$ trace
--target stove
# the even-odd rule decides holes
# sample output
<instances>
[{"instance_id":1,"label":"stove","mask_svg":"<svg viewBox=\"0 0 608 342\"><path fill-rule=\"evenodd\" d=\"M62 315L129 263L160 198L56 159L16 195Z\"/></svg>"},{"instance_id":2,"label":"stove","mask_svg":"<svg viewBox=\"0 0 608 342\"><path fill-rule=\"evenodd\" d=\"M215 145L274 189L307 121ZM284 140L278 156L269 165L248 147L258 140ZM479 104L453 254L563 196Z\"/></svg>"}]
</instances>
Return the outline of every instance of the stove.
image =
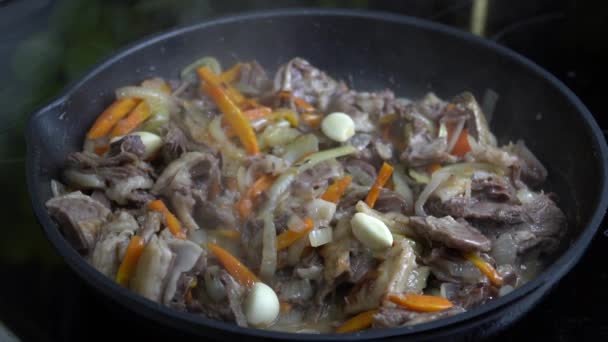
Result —
<instances>
[{"instance_id":1,"label":"stove","mask_svg":"<svg viewBox=\"0 0 608 342\"><path fill-rule=\"evenodd\" d=\"M221 15L259 9L300 6L346 7L388 11L429 19L478 34L511 48L546 68L570 87L588 107L603 128L608 128L608 119L605 114L605 75L608 56L604 35L608 33L608 3L579 2L571 0L514 2L485 0L387 1L269 1L161 1L63 0L0 0L0 71L7 86L0 89L0 171L3 193L4 223L0 228L3 237L0 242L0 341L58 341L109 340L119 338L166 340L175 341L183 337L117 308L118 304L98 296L65 265L47 241L34 219L25 185L23 128L28 113L57 93L69 82L76 79L97 60L111 54L130 41L155 32ZM600 231L581 261L551 292L543 301L521 320L495 338L501 342L535 337L550 341L608 340L608 317L603 310L608 304L608 267L604 266L608 244L608 232Z\"/></svg>"}]
</instances>

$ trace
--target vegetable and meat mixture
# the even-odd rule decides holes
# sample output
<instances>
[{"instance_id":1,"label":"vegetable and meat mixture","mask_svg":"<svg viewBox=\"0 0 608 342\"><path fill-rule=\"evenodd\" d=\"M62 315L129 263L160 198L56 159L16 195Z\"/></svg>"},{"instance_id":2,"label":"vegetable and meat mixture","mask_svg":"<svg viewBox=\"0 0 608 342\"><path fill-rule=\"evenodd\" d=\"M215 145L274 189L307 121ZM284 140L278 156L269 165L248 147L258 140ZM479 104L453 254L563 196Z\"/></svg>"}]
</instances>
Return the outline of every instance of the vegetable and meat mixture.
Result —
<instances>
[{"instance_id":1,"label":"vegetable and meat mixture","mask_svg":"<svg viewBox=\"0 0 608 342\"><path fill-rule=\"evenodd\" d=\"M412 325L461 313L508 293L534 277L557 247L566 230L566 218L555 202L554 195L539 190L548 172L521 140L499 147L480 106L472 94L466 92L444 101L431 92L420 99L397 98L392 91L364 92L351 89L299 57L281 66L272 78L257 62L239 63L224 71L217 60L207 56L186 67L174 81L155 78L117 89L115 101L99 116L85 136L83 151L70 153L60 179L52 182L53 197L45 204L67 238L98 271L144 297L182 311L244 326L293 332L338 333Z\"/></svg>"}]
</instances>

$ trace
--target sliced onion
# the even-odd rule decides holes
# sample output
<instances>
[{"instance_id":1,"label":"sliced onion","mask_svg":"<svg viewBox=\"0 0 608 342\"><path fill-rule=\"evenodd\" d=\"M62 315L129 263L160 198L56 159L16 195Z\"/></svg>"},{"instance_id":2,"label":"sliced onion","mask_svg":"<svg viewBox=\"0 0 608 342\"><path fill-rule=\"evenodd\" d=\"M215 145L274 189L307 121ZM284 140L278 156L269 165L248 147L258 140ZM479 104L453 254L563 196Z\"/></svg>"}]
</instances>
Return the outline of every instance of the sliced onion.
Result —
<instances>
[{"instance_id":1,"label":"sliced onion","mask_svg":"<svg viewBox=\"0 0 608 342\"><path fill-rule=\"evenodd\" d=\"M126 86L116 90L116 96L118 99L127 98L137 98L145 100L151 109L152 116L146 123L144 127L145 130L157 131L159 127L168 122L171 113L176 112L178 108L176 103L171 96L158 89L146 87L130 86Z\"/></svg>"},{"instance_id":2,"label":"sliced onion","mask_svg":"<svg viewBox=\"0 0 608 342\"><path fill-rule=\"evenodd\" d=\"M221 125L221 116L217 116L217 117L213 119L209 126L209 132L212 137L217 143L222 152L228 155L233 159L242 160L245 158L245 152L232 143L225 134L225 133Z\"/></svg>"},{"instance_id":3,"label":"sliced onion","mask_svg":"<svg viewBox=\"0 0 608 342\"><path fill-rule=\"evenodd\" d=\"M281 157L290 165L292 164L304 156L318 151L318 138L313 134L307 134L299 137L284 147L284 151Z\"/></svg>"},{"instance_id":4,"label":"sliced onion","mask_svg":"<svg viewBox=\"0 0 608 342\"><path fill-rule=\"evenodd\" d=\"M310 155L300 162L296 163L299 173L309 169L322 162L327 160L334 159L351 154L355 153L357 151L356 148L350 145L345 145L339 147L318 152Z\"/></svg>"},{"instance_id":5,"label":"sliced onion","mask_svg":"<svg viewBox=\"0 0 608 342\"><path fill-rule=\"evenodd\" d=\"M263 219L264 223L263 230L263 246L260 273L261 278L267 282L271 280L276 272L277 264L276 234L276 230L273 217L270 213L266 213Z\"/></svg>"},{"instance_id":6,"label":"sliced onion","mask_svg":"<svg viewBox=\"0 0 608 342\"><path fill-rule=\"evenodd\" d=\"M332 241L333 239L333 231L331 227L327 227L325 228L318 229L310 232L308 238L309 236L310 245L313 247L318 247L328 243Z\"/></svg>"},{"instance_id":7,"label":"sliced onion","mask_svg":"<svg viewBox=\"0 0 608 342\"><path fill-rule=\"evenodd\" d=\"M415 214L418 216L428 216L424 210L424 205L427 201L431 194L445 181L452 175L448 172L441 172L441 170L434 173L430 181L426 186L419 196L415 203Z\"/></svg>"},{"instance_id":8,"label":"sliced onion","mask_svg":"<svg viewBox=\"0 0 608 342\"><path fill-rule=\"evenodd\" d=\"M212 72L219 75L222 72L222 68L219 62L215 57L205 56L195 61L184 68L182 70L180 73L180 77L183 81L196 82L197 78L196 74L196 70L200 68L205 66L209 68Z\"/></svg>"},{"instance_id":9,"label":"sliced onion","mask_svg":"<svg viewBox=\"0 0 608 342\"><path fill-rule=\"evenodd\" d=\"M196 243L202 246L202 245L206 244L208 239L207 235L208 235L206 230L202 229L198 229L196 230L190 231L188 238L195 243Z\"/></svg>"},{"instance_id":10,"label":"sliced onion","mask_svg":"<svg viewBox=\"0 0 608 342\"><path fill-rule=\"evenodd\" d=\"M263 218L266 213L273 213L281 196L287 191L298 173L296 169L289 169L278 177L268 191L268 199L260 211L260 215L259 217Z\"/></svg>"},{"instance_id":11,"label":"sliced onion","mask_svg":"<svg viewBox=\"0 0 608 342\"><path fill-rule=\"evenodd\" d=\"M394 184L395 192L396 192L403 197L406 203L406 207L410 210L414 207L414 195L412 190L407 181L407 179L403 171L402 167L396 167L392 175L392 179Z\"/></svg>"}]
</instances>

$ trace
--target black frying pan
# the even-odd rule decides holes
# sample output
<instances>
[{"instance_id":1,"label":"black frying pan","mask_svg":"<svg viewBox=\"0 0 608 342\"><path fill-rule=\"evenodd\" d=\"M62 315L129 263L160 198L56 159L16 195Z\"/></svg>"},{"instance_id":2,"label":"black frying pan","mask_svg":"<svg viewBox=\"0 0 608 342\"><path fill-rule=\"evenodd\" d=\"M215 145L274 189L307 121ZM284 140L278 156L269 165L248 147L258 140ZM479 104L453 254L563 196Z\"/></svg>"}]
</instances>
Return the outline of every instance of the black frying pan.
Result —
<instances>
[{"instance_id":1,"label":"black frying pan","mask_svg":"<svg viewBox=\"0 0 608 342\"><path fill-rule=\"evenodd\" d=\"M27 132L27 168L28 184L34 210L49 239L68 264L86 281L102 294L150 319L190 334L224 338L241 336L298 340L351 340L407 337L430 339L450 337L483 337L503 328L524 314L576 264L595 233L608 205L607 143L592 116L576 96L552 75L523 57L503 47L451 28L417 19L382 13L312 9L272 11L224 18L180 29L147 39L130 47L101 64L57 99L31 116ZM237 61L257 59L263 66L273 69L295 56L301 56L357 89L373 89L392 88L399 96L418 97L431 90L443 97L449 97L464 90L470 90L480 98L489 87L500 95L491 125L501 144L521 137L549 169L549 188L560 196L559 204L569 217L570 236L564 241L564 252L540 276L512 293L461 315L412 327L386 330L374 330L352 335L298 335L243 328L237 326L171 310L124 289L89 266L64 238L43 205L51 196L50 179L57 178L68 153L80 149L86 131L98 114L112 101L114 89L153 76L176 77L183 66L203 55L215 55L227 66Z\"/></svg>"}]
</instances>

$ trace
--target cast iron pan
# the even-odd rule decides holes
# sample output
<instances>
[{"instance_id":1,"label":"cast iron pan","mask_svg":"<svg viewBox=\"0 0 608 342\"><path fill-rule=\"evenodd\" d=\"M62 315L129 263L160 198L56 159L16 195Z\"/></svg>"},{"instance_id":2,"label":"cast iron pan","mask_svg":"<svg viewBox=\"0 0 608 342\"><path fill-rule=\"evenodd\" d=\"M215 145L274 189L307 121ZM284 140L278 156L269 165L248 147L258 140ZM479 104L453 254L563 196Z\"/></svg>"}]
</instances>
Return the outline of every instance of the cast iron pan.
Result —
<instances>
[{"instance_id":1,"label":"cast iron pan","mask_svg":"<svg viewBox=\"0 0 608 342\"><path fill-rule=\"evenodd\" d=\"M141 41L102 63L57 99L31 116L27 132L27 177L34 210L50 241L73 270L101 294L150 319L186 333L218 338L243 337L250 339L272 338L294 340L356 340L406 337L422 339L485 337L503 328L527 312L579 259L595 233L608 205L607 144L591 114L574 94L552 75L525 58L501 46L448 27L418 19L387 14L339 10L302 9L264 12L229 17L182 28ZM69 245L47 213L43 203L51 197L49 181L58 177L67 154L80 149L86 131L96 117L112 100L117 87L138 82L153 75L175 78L182 67L203 55L217 56L224 65L255 59L271 70L295 56L301 56L357 89L377 90L390 87L400 96L417 97L431 90L444 98L469 89L479 98L490 88L500 95L491 125L501 144L521 137L549 169L549 189L559 195L559 204L568 216L570 233L564 244L564 252L537 278L508 295L461 315L412 327L370 331L347 335L290 334L243 328L237 326L171 310L141 297L121 287L95 270Z\"/></svg>"}]
</instances>

